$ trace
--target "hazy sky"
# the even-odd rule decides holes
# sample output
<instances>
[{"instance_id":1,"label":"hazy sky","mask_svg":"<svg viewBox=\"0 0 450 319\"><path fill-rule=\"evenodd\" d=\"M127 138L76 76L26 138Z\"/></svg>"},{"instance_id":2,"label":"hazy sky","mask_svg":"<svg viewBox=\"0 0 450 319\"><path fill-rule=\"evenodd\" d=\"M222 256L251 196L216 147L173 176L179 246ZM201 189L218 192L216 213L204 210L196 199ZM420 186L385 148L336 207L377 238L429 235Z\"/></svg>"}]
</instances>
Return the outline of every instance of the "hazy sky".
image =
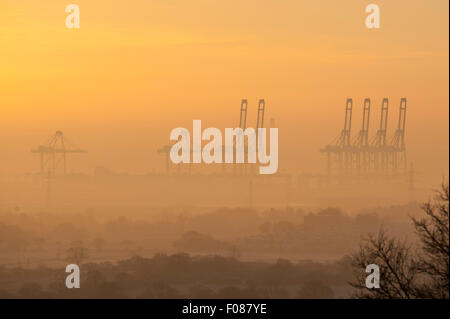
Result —
<instances>
[{"instance_id":1,"label":"hazy sky","mask_svg":"<svg viewBox=\"0 0 450 319\"><path fill-rule=\"evenodd\" d=\"M296 172L325 171L325 160L318 151L339 133L343 124L345 98L354 98L354 136L360 128L362 102L365 97L372 97L371 135L375 133L381 100L385 96L390 98L389 136L393 134L401 97L408 97L407 132L406 140L410 158L423 181L438 180L448 174L449 98L449 33L448 0L341 1L259 0L220 1L200 0L129 0L125 1L73 0L81 8L81 29L73 30L65 28L65 7L71 1L51 0L0 0L0 146L2 150L0 176L38 171L38 159L29 152L59 129L89 153L71 157L69 170L91 173L98 164L114 170L140 173L164 169L164 159L154 150L168 142L170 130L180 125L191 129L193 119L201 119L205 125L220 127L238 126L240 99L249 99L249 125L255 125L257 99L266 98L266 119L273 117L279 130L280 170L286 169ZM365 5L376 2L381 7L381 29L372 31L365 27Z\"/></svg>"}]
</instances>

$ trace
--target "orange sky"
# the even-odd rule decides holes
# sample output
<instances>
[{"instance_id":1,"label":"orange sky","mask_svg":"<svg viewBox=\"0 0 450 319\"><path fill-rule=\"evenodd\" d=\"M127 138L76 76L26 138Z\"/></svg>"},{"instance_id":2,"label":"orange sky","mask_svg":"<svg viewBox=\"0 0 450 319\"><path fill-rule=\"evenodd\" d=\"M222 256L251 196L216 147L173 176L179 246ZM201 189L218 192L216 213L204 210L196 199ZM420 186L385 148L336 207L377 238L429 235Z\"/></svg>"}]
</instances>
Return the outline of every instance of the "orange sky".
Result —
<instances>
[{"instance_id":1,"label":"orange sky","mask_svg":"<svg viewBox=\"0 0 450 319\"><path fill-rule=\"evenodd\" d=\"M191 129L192 119L201 119L204 124L217 127L235 127L238 123L240 98L249 99L249 125L255 125L257 98L266 98L268 119L273 116L279 129L280 168L295 172L322 171L326 166L318 150L337 135L342 126L345 98L354 98L354 135L360 127L362 100L367 96L373 99L372 135L376 126L381 98L390 97L390 136L396 121L400 97L408 97L407 140L409 156L424 182L435 182L448 174L449 98L448 89L449 81L448 0L343 1L257 0L221 1L199 0L129 0L125 1L73 0L81 8L81 29L71 30L65 28L65 7L71 1L51 0L0 0L0 146L3 151L0 176L38 171L38 160L29 151L59 129L90 153L75 156L70 162L70 170L91 173L95 166L102 165L114 170L140 173L163 169L164 161L155 149L168 142L170 130L181 125ZM381 29L372 31L365 27L365 5L376 2L381 7Z\"/></svg>"}]
</instances>

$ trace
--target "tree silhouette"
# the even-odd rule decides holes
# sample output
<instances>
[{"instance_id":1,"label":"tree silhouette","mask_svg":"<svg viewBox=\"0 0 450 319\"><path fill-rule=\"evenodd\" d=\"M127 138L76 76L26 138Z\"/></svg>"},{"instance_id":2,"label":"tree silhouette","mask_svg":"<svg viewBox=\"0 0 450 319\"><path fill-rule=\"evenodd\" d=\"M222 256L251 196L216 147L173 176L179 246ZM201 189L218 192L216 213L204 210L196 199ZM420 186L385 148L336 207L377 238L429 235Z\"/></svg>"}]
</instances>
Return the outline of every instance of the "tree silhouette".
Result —
<instances>
[{"instance_id":1,"label":"tree silhouette","mask_svg":"<svg viewBox=\"0 0 450 319\"><path fill-rule=\"evenodd\" d=\"M402 240L389 237L383 229L376 235L370 235L362 241L359 251L351 256L351 262L354 272L355 280L350 283L356 290L354 297L359 298L368 298L389 299L402 298L406 299L417 298L449 298L449 188L448 183L444 183L434 200L422 205L426 216L419 219L411 218L418 236L419 246L415 247ZM367 288L365 284L366 275L365 270L368 264L377 264L380 269L380 288Z\"/></svg>"},{"instance_id":2,"label":"tree silhouette","mask_svg":"<svg viewBox=\"0 0 450 319\"><path fill-rule=\"evenodd\" d=\"M434 202L428 202L423 207L426 217L419 219L413 218L414 225L421 242L422 256L417 265L417 269L421 274L426 274L429 280L423 283L419 289L420 296L427 298L449 298L449 184L443 184L442 188Z\"/></svg>"}]
</instances>

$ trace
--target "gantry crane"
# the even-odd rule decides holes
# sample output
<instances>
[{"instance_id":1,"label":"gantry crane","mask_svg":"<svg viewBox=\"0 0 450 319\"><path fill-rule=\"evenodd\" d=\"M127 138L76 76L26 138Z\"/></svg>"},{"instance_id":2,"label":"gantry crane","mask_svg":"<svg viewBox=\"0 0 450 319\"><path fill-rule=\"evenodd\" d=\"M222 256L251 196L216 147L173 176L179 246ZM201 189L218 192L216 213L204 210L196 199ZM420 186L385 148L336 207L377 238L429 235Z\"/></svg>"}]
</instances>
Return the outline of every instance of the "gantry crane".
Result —
<instances>
[{"instance_id":1,"label":"gantry crane","mask_svg":"<svg viewBox=\"0 0 450 319\"><path fill-rule=\"evenodd\" d=\"M372 146L371 153L373 160L375 171L378 172L380 171L385 172L388 165L389 156L386 136L387 136L388 117L389 103L388 98L383 98L381 108L380 123L379 128L376 133L372 141Z\"/></svg>"},{"instance_id":2,"label":"gantry crane","mask_svg":"<svg viewBox=\"0 0 450 319\"><path fill-rule=\"evenodd\" d=\"M327 154L328 168L328 175L332 175L334 168L333 164L337 161L337 176L351 175L355 169L358 175L372 175L372 173L392 174L396 173L398 168L402 168L405 174L407 169L405 139L406 115L407 102L406 98L401 98L400 103L398 122L397 128L389 144L387 138L389 103L388 98L382 98L380 120L378 130L369 142L369 131L371 104L371 100L367 97L364 101L362 121L362 126L353 143L351 143L350 136L351 132L352 100L348 98L346 103L344 128L336 138L320 151Z\"/></svg>"},{"instance_id":3,"label":"gantry crane","mask_svg":"<svg viewBox=\"0 0 450 319\"><path fill-rule=\"evenodd\" d=\"M66 174L67 168L67 153L83 153L87 151L78 148L66 138L63 132L58 130L50 139L46 144L38 146L37 148L32 150L32 153L36 153L40 154L40 167L41 175L45 177L45 174L55 174L59 168L62 161L62 170L64 174Z\"/></svg>"},{"instance_id":4,"label":"gantry crane","mask_svg":"<svg viewBox=\"0 0 450 319\"><path fill-rule=\"evenodd\" d=\"M328 175L332 174L333 167L333 163L337 162L338 169L339 171L339 175L346 175L351 173L352 163L352 155L351 132L353 101L351 98L347 98L346 102L345 111L344 127L340 134L329 144L324 148L320 151L327 154L327 167Z\"/></svg>"},{"instance_id":5,"label":"gantry crane","mask_svg":"<svg viewBox=\"0 0 450 319\"><path fill-rule=\"evenodd\" d=\"M398 122L398 127L393 136L391 144L394 149L393 160L392 158L393 164L393 169L396 170L400 166L405 172L407 168L407 163L405 141L406 114L407 101L406 98L401 98L400 102Z\"/></svg>"},{"instance_id":6,"label":"gantry crane","mask_svg":"<svg viewBox=\"0 0 450 319\"><path fill-rule=\"evenodd\" d=\"M364 101L363 109L362 126L355 140L354 146L354 150L357 169L358 174L365 173L367 172L370 166L369 136L370 112L371 102L370 98L365 98Z\"/></svg>"}]
</instances>

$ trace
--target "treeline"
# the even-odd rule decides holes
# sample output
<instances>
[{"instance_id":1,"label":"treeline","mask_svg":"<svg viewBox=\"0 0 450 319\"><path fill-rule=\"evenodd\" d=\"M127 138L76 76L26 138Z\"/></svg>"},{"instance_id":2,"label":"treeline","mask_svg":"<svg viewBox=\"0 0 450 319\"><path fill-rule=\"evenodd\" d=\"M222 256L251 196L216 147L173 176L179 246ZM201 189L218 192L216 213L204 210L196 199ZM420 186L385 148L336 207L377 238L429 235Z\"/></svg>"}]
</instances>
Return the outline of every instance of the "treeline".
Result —
<instances>
[{"instance_id":1,"label":"treeline","mask_svg":"<svg viewBox=\"0 0 450 319\"><path fill-rule=\"evenodd\" d=\"M52 269L44 267L33 269L11 268L0 268L0 298L321 298L346 297L348 293L346 284L351 277L351 272L348 261L344 259L333 263L321 263L309 261L292 262L288 260L280 259L276 263L258 262L246 262L231 258L214 255L206 256L192 256L185 254L175 254L171 255L157 254L151 258L133 257L113 264L109 262L101 263L89 263L81 265L81 289L68 289L65 285L66 274L64 269Z\"/></svg>"}]
</instances>

